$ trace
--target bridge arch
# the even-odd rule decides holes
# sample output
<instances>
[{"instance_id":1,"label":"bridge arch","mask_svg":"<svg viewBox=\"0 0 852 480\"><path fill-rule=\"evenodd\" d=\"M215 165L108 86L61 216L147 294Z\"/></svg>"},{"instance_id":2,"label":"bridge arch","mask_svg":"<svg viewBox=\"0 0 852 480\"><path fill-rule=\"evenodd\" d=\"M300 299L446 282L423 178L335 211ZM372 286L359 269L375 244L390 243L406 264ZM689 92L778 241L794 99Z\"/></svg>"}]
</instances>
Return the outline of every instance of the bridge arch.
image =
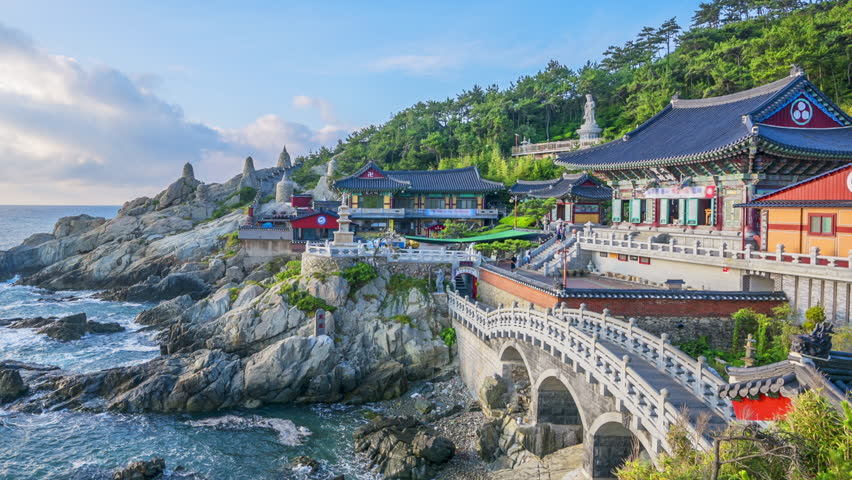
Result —
<instances>
[{"instance_id":1,"label":"bridge arch","mask_svg":"<svg viewBox=\"0 0 852 480\"><path fill-rule=\"evenodd\" d=\"M534 396L535 418L537 422L542 422L563 425L577 425L582 427L583 431L587 431L590 426L587 419L588 415L577 401L581 397L572 384L573 383L556 369L548 369L541 373L533 387Z\"/></svg>"},{"instance_id":2,"label":"bridge arch","mask_svg":"<svg viewBox=\"0 0 852 480\"><path fill-rule=\"evenodd\" d=\"M534 400L534 396L531 390L534 372L521 347L512 340L503 345L501 349L498 357L501 364L501 375L507 383L509 397L514 400L523 408L528 411L531 406L530 404Z\"/></svg>"},{"instance_id":3,"label":"bridge arch","mask_svg":"<svg viewBox=\"0 0 852 480\"><path fill-rule=\"evenodd\" d=\"M614 412L608 412L597 417L589 429L585 439L587 443L586 452L587 472L591 473L593 480L615 479L613 471L636 454L643 458L647 458L653 451L654 442L644 433L636 432L633 428L625 427L627 418L622 413ZM635 451L638 445L639 451Z\"/></svg>"}]
</instances>

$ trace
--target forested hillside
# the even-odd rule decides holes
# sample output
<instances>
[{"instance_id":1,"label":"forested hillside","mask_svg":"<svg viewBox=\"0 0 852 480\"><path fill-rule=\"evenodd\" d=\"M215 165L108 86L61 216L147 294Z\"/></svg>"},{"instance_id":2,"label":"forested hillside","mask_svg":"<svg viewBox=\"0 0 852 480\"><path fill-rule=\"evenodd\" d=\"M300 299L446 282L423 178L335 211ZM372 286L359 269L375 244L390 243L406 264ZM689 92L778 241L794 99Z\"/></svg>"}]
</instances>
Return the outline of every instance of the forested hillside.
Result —
<instances>
[{"instance_id":1,"label":"forested hillside","mask_svg":"<svg viewBox=\"0 0 852 480\"><path fill-rule=\"evenodd\" d=\"M339 174L349 174L370 158L391 169L423 169L446 168L477 163L485 177L510 183L519 177L530 179L552 177L557 171L550 161L506 159L516 135L538 142L574 138L581 121L584 96L587 91L597 97L597 117L607 139L615 138L635 127L662 108L676 92L683 98L698 98L728 94L766 83L787 75L792 64L803 66L809 78L846 110L852 110L852 3L848 0L819 1L781 0L716 0L700 4L688 27L673 18L656 27L646 27L624 45L608 47L599 64L590 62L575 71L553 60L538 74L521 77L503 90L495 84L485 87L476 85L451 99L418 103L394 115L387 123L358 130L334 147L304 156L306 168L327 162L332 155L338 155ZM303 167L294 178L303 186L312 186L318 177Z\"/></svg>"}]
</instances>

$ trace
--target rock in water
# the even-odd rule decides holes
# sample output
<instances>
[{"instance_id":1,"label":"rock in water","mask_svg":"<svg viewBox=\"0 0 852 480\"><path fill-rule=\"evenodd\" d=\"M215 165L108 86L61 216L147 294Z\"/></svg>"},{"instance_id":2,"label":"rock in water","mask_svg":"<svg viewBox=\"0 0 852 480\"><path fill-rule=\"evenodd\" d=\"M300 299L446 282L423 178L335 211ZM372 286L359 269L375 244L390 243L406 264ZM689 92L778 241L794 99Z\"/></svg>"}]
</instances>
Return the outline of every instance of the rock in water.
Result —
<instances>
[{"instance_id":1,"label":"rock in water","mask_svg":"<svg viewBox=\"0 0 852 480\"><path fill-rule=\"evenodd\" d=\"M36 333L43 334L60 341L65 341L78 340L87 333L87 318L85 313L81 313L62 318L43 327L36 331Z\"/></svg>"},{"instance_id":2,"label":"rock in water","mask_svg":"<svg viewBox=\"0 0 852 480\"><path fill-rule=\"evenodd\" d=\"M17 369L5 368L0 369L0 403L8 402L13 400L24 394L27 390L27 386L24 382L20 374Z\"/></svg>"},{"instance_id":3,"label":"rock in water","mask_svg":"<svg viewBox=\"0 0 852 480\"><path fill-rule=\"evenodd\" d=\"M433 430L410 416L400 418L377 418L367 425L358 428L354 434L356 452L365 454L376 471L388 480L395 479L422 480L434 477L441 465L449 461L455 453L455 446L452 441L438 436Z\"/></svg>"},{"instance_id":4,"label":"rock in water","mask_svg":"<svg viewBox=\"0 0 852 480\"><path fill-rule=\"evenodd\" d=\"M165 461L161 458L156 458L146 461L135 461L130 463L123 469L116 471L113 475L113 480L152 480L161 477L165 470Z\"/></svg>"},{"instance_id":5,"label":"rock in water","mask_svg":"<svg viewBox=\"0 0 852 480\"><path fill-rule=\"evenodd\" d=\"M314 473L318 471L320 467L320 463L316 460L310 457L306 456L299 456L292 459L290 463L296 468L302 470L306 470L308 474Z\"/></svg>"}]
</instances>

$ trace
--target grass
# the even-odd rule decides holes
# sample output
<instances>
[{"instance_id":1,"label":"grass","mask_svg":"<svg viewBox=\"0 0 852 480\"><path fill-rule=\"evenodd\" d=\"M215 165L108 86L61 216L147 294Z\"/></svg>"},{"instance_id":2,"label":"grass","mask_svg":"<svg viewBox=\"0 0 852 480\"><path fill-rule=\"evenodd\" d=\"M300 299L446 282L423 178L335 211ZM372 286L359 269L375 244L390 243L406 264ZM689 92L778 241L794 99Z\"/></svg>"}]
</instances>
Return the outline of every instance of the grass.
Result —
<instances>
[{"instance_id":1,"label":"grass","mask_svg":"<svg viewBox=\"0 0 852 480\"><path fill-rule=\"evenodd\" d=\"M536 218L532 216L517 216L517 228L529 228L535 226ZM500 224L506 226L513 227L515 218L514 216L507 216L498 221Z\"/></svg>"},{"instance_id":2,"label":"grass","mask_svg":"<svg viewBox=\"0 0 852 480\"><path fill-rule=\"evenodd\" d=\"M413 326L413 319L407 315L402 314L398 315L394 315L387 320L393 321L392 322L404 325Z\"/></svg>"},{"instance_id":3,"label":"grass","mask_svg":"<svg viewBox=\"0 0 852 480\"><path fill-rule=\"evenodd\" d=\"M331 312L335 311L336 307L330 305L322 299L315 297L303 290L298 290L298 282L293 282L295 283L282 285L278 292L284 298L287 303L306 313L310 316L316 313L317 310L322 309Z\"/></svg>"}]
</instances>

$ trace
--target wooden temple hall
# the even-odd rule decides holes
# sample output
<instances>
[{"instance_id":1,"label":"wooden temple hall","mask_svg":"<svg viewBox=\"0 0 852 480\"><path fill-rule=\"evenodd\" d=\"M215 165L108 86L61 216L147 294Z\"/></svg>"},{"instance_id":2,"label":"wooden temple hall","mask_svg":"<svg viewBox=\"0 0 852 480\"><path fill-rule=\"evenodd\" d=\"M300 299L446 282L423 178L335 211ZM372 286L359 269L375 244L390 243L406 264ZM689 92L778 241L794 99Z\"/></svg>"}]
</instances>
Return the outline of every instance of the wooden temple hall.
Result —
<instances>
[{"instance_id":1,"label":"wooden temple hall","mask_svg":"<svg viewBox=\"0 0 852 480\"><path fill-rule=\"evenodd\" d=\"M801 69L794 67L788 77L756 88L725 96L693 100L672 98L671 103L647 121L621 138L604 144L558 155L556 163L571 170L588 172L607 181L613 190L611 221L619 227L644 228L676 227L681 230L730 232L733 236L742 231L744 238L753 239L760 231L760 217L754 208L734 208L738 204L747 204L758 197L805 179L831 170L852 160L852 118L808 80Z\"/></svg>"},{"instance_id":2,"label":"wooden temple hall","mask_svg":"<svg viewBox=\"0 0 852 480\"><path fill-rule=\"evenodd\" d=\"M551 222L560 220L570 223L584 224L590 222L597 224L602 223L604 206L612 197L612 190L598 180L587 174L570 174L566 173L557 179L540 181L531 181L519 180L510 188L510 192L517 201L522 197L547 199L552 198L556 199L556 205L550 216Z\"/></svg>"}]
</instances>

